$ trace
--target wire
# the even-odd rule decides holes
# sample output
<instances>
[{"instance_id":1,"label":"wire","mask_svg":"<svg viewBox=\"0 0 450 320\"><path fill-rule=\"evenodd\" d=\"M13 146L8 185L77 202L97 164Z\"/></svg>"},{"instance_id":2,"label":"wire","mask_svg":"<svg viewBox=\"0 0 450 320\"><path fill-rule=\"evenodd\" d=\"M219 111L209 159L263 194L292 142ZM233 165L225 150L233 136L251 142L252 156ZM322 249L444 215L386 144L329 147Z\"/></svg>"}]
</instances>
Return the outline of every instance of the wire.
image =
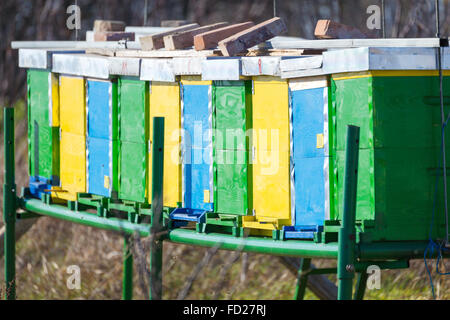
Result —
<instances>
[{"instance_id":1,"label":"wire","mask_svg":"<svg viewBox=\"0 0 450 320\"><path fill-rule=\"evenodd\" d=\"M448 212L447 189L446 161L445 135L442 131L441 141L442 139L442 146L443 171L444 193L444 198L445 202L444 204L445 208L446 234L445 244L447 244L449 239L448 226ZM443 83L442 64L441 46L437 47L438 53L438 58L437 60L439 72L439 83L440 101L440 105L442 126L442 130L444 130L449 117L447 117L447 121L444 120L445 113L444 115ZM435 5L436 27L436 37L440 40L440 21L439 0L435 0Z\"/></svg>"},{"instance_id":2,"label":"wire","mask_svg":"<svg viewBox=\"0 0 450 320\"><path fill-rule=\"evenodd\" d=\"M450 119L450 111L445 119L444 111L443 86L442 64L441 45L437 49L438 60L437 60L439 72L439 86L440 100L441 122L442 126L441 131L441 157L439 157L439 164L437 168L441 168L441 159L442 161L444 189L444 195L445 217L446 221L445 225L446 229L446 239L438 244L432 240L432 236L436 207L439 175L438 171L436 172L435 189L432 212L432 217L430 227L429 242L424 253L424 260L426 269L430 282L433 298L436 299L432 275L427 263L427 253L431 247L431 257L432 257L435 249L437 250L436 271L437 275L449 275L450 272L440 272L439 267L439 263L442 257L442 251L450 251L445 247L448 243L449 238L448 229L448 217L447 194L446 159L445 136L445 130ZM439 0L435 0L436 20L436 37L440 39Z\"/></svg>"},{"instance_id":3,"label":"wire","mask_svg":"<svg viewBox=\"0 0 450 320\"><path fill-rule=\"evenodd\" d=\"M147 24L148 8L148 0L145 0L144 5L144 14L143 25L146 26Z\"/></svg>"},{"instance_id":4,"label":"wire","mask_svg":"<svg viewBox=\"0 0 450 320\"><path fill-rule=\"evenodd\" d=\"M450 273L441 273L439 270L439 262L442 256L442 252L443 250L447 251L448 249L444 248L442 243L438 244L433 241L432 237L434 222L435 214L437 203L438 188L439 176L438 168L440 168L441 164L441 156L438 159L438 166L436 171L435 188L433 200L432 214L429 233L429 241L427 246L424 252L424 260L425 266L430 282L432 293L433 299L435 299L435 293L432 275L427 263L427 253L431 248L431 253L429 258L433 257L434 250L436 249L438 253L436 265L436 270L437 274L442 275L446 275ZM445 133L445 129L450 119L450 113L449 113L446 120L443 124L441 132L443 136ZM445 152L444 151L441 144L441 153Z\"/></svg>"},{"instance_id":5,"label":"wire","mask_svg":"<svg viewBox=\"0 0 450 320\"><path fill-rule=\"evenodd\" d=\"M386 38L385 25L385 0L383 0L381 1L382 7L382 34L383 38Z\"/></svg>"}]
</instances>

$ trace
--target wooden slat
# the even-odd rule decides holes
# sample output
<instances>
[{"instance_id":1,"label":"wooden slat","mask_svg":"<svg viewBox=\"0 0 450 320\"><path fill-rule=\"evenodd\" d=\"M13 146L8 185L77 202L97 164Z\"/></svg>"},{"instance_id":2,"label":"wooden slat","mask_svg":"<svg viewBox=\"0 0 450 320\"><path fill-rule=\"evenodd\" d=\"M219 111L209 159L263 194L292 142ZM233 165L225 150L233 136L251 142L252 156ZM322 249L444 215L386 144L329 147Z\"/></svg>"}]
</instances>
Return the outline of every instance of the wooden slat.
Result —
<instances>
[{"instance_id":1,"label":"wooden slat","mask_svg":"<svg viewBox=\"0 0 450 320\"><path fill-rule=\"evenodd\" d=\"M191 23L193 24L190 24L175 28L169 31L167 31L147 36L140 37L139 39L141 46L142 50L153 50L160 49L164 47L164 43L163 38L166 36L179 32L181 32L197 28L200 26L196 23Z\"/></svg>"},{"instance_id":2,"label":"wooden slat","mask_svg":"<svg viewBox=\"0 0 450 320\"><path fill-rule=\"evenodd\" d=\"M253 26L254 24L252 21L236 24L213 30L203 33L194 36L194 46L195 50L200 50L211 49L217 47L218 42L236 33L240 32Z\"/></svg>"},{"instance_id":3,"label":"wooden slat","mask_svg":"<svg viewBox=\"0 0 450 320\"><path fill-rule=\"evenodd\" d=\"M182 49L187 48L193 46L194 42L194 36L208 31L213 30L224 27L229 24L225 22L221 22L193 29L187 31L179 32L168 35L164 37L164 45L166 49L171 50Z\"/></svg>"},{"instance_id":4,"label":"wooden slat","mask_svg":"<svg viewBox=\"0 0 450 320\"><path fill-rule=\"evenodd\" d=\"M121 21L105 20L95 20L94 23L94 29L93 27L94 32L119 31L124 31L126 25L125 22Z\"/></svg>"},{"instance_id":5,"label":"wooden slat","mask_svg":"<svg viewBox=\"0 0 450 320\"><path fill-rule=\"evenodd\" d=\"M135 33L131 32L114 32L108 31L106 32L95 32L94 35L94 41L116 41L123 40L134 41L135 39Z\"/></svg>"},{"instance_id":6,"label":"wooden slat","mask_svg":"<svg viewBox=\"0 0 450 320\"><path fill-rule=\"evenodd\" d=\"M242 31L219 42L219 48L224 56L233 56L237 54L241 53L254 46L260 43L268 40L274 37L287 31L286 25L282 19L278 17L276 17L269 20L265 21L246 30Z\"/></svg>"},{"instance_id":7,"label":"wooden slat","mask_svg":"<svg viewBox=\"0 0 450 320\"><path fill-rule=\"evenodd\" d=\"M315 30L314 34L316 38L323 39L348 39L367 38L367 35L358 29L354 27L335 22L331 20L318 20Z\"/></svg>"}]
</instances>

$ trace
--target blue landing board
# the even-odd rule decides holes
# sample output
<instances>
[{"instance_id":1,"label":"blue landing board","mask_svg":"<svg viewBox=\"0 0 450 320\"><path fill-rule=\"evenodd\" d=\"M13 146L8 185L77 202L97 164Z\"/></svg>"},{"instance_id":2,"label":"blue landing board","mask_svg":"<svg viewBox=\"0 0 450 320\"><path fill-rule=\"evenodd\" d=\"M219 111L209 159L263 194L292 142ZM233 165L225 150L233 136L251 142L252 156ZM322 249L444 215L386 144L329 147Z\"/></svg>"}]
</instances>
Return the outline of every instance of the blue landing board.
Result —
<instances>
[{"instance_id":1,"label":"blue landing board","mask_svg":"<svg viewBox=\"0 0 450 320\"><path fill-rule=\"evenodd\" d=\"M50 180L46 178L38 176L30 176L29 179L29 191L32 196L37 198L42 199L42 194L50 194L50 192L44 190L51 190L52 186Z\"/></svg>"},{"instance_id":2,"label":"blue landing board","mask_svg":"<svg viewBox=\"0 0 450 320\"><path fill-rule=\"evenodd\" d=\"M191 209L185 208L176 208L175 210L170 213L170 219L175 220L186 221L190 221L198 223L204 223L205 221L205 217L206 211L202 210Z\"/></svg>"},{"instance_id":3,"label":"blue landing board","mask_svg":"<svg viewBox=\"0 0 450 320\"><path fill-rule=\"evenodd\" d=\"M293 226L285 226L284 225L283 230L284 239L314 239L314 234L318 232L323 230L323 227L315 227Z\"/></svg>"},{"instance_id":4,"label":"blue landing board","mask_svg":"<svg viewBox=\"0 0 450 320\"><path fill-rule=\"evenodd\" d=\"M94 138L113 139L111 136L112 116L112 100L111 94L112 86L111 82L106 81L88 80L87 83L87 109L88 113L87 120L87 135Z\"/></svg>"},{"instance_id":5,"label":"blue landing board","mask_svg":"<svg viewBox=\"0 0 450 320\"><path fill-rule=\"evenodd\" d=\"M88 161L87 165L88 175L88 193L107 197L111 197L112 183L112 158L111 160L112 152L111 150L112 146L112 141L104 139L100 139L91 137L87 137L87 145L88 153L87 151ZM104 188L106 183L109 188Z\"/></svg>"},{"instance_id":6,"label":"blue landing board","mask_svg":"<svg viewBox=\"0 0 450 320\"><path fill-rule=\"evenodd\" d=\"M291 93L292 112L293 138L293 154L294 158L317 157L321 157L325 156L325 148L317 148L317 134L324 134L324 121L326 121L324 114L324 103L328 109L328 101L325 101L326 93L327 88L315 88L313 89L309 89L293 91ZM326 139L329 137L323 137Z\"/></svg>"},{"instance_id":7,"label":"blue landing board","mask_svg":"<svg viewBox=\"0 0 450 320\"><path fill-rule=\"evenodd\" d=\"M211 134L207 130L211 129L211 115L210 111L211 103L211 97L210 95L211 85L182 85L183 95L183 128L185 131L185 137L184 142L186 147L203 148L207 147L211 145Z\"/></svg>"}]
</instances>

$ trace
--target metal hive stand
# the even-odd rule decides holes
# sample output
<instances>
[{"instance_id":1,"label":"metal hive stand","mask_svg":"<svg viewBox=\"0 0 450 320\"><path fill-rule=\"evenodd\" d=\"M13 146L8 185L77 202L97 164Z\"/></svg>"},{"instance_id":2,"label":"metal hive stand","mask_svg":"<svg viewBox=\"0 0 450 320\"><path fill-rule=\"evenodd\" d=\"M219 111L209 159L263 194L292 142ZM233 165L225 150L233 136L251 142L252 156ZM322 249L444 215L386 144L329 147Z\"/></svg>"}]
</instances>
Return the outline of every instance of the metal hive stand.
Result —
<instances>
[{"instance_id":1,"label":"metal hive stand","mask_svg":"<svg viewBox=\"0 0 450 320\"><path fill-rule=\"evenodd\" d=\"M98 214L85 211L82 204L70 202L68 206L52 204L49 197L45 197L41 200L29 198L26 194L16 197L14 151L14 108L4 108L4 154L5 158L4 205L4 219L6 228L5 239L5 273L6 291L5 298L12 300L16 298L15 285L15 227L16 219L24 219L43 215L102 229L116 231L124 234L123 290L122 299L132 299L132 285L133 257L129 249L131 235L137 233L142 237L151 237L150 260L150 299L162 299L162 244L164 240L179 243L209 247L220 245L219 249L302 257L294 299L303 299L309 274L338 274L338 300L363 299L366 286L367 275L366 270L369 265L375 264L381 269L409 268L409 259L423 258L428 242L356 243L355 223L358 156L359 127L349 126L347 136L347 157L344 196L344 210L343 221L340 229L338 242L324 243L316 243L311 241L289 240L285 241L259 237L236 237L232 235L216 233L200 233L195 230L181 229L171 229L163 212L163 166L164 144L164 118L154 118L154 132L152 149L152 192L151 223L140 223L136 220L111 217L100 210ZM310 269L311 258L337 259L337 268ZM355 290L353 290L353 281L355 273L359 273ZM17 209L25 211L18 214Z\"/></svg>"}]
</instances>

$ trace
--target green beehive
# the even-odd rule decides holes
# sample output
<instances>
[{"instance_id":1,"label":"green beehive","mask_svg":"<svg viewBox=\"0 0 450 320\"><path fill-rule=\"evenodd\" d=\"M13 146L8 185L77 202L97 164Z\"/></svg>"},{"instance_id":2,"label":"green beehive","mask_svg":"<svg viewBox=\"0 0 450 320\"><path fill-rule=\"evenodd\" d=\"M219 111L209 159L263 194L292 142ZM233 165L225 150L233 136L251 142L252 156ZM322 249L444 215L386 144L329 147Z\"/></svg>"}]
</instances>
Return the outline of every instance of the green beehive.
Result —
<instances>
[{"instance_id":1,"label":"green beehive","mask_svg":"<svg viewBox=\"0 0 450 320\"><path fill-rule=\"evenodd\" d=\"M252 207L251 168L249 161L249 138L246 131L251 128L251 81L215 81L213 88L213 128L215 129L213 137L214 178L214 212L221 214L244 215L251 214Z\"/></svg>"},{"instance_id":2,"label":"green beehive","mask_svg":"<svg viewBox=\"0 0 450 320\"><path fill-rule=\"evenodd\" d=\"M52 105L58 101L58 92L54 85L55 80L51 72L45 70L29 69L27 73L28 107L28 126L29 158L29 176L49 184L59 185L59 127L51 125L58 122L57 119L52 119L53 110L58 108Z\"/></svg>"},{"instance_id":3,"label":"green beehive","mask_svg":"<svg viewBox=\"0 0 450 320\"><path fill-rule=\"evenodd\" d=\"M442 171L440 167L441 159L441 120L439 98L439 78L436 71L373 71L371 72L334 75L332 81L332 96L336 135L336 156L334 180L335 188L334 197L337 205L331 219L338 220L342 218L345 160L346 126L350 124L360 126L360 143L357 198L357 219L362 228L364 240L370 241L393 240L428 240L434 210L435 211L432 239L441 239L445 238L445 218ZM444 96L450 95L450 77L444 77ZM445 113L449 112L450 108L446 104ZM447 142L450 136L447 129ZM450 149L447 143L447 155ZM436 206L432 205L436 198Z\"/></svg>"},{"instance_id":4,"label":"green beehive","mask_svg":"<svg viewBox=\"0 0 450 320\"><path fill-rule=\"evenodd\" d=\"M119 79L119 103L118 107L119 115L119 142L120 146L119 157L119 198L123 200L128 200L142 203L146 203L146 190L147 182L149 127L148 123L149 115L149 109L148 82L141 81L136 78L123 77Z\"/></svg>"}]
</instances>

